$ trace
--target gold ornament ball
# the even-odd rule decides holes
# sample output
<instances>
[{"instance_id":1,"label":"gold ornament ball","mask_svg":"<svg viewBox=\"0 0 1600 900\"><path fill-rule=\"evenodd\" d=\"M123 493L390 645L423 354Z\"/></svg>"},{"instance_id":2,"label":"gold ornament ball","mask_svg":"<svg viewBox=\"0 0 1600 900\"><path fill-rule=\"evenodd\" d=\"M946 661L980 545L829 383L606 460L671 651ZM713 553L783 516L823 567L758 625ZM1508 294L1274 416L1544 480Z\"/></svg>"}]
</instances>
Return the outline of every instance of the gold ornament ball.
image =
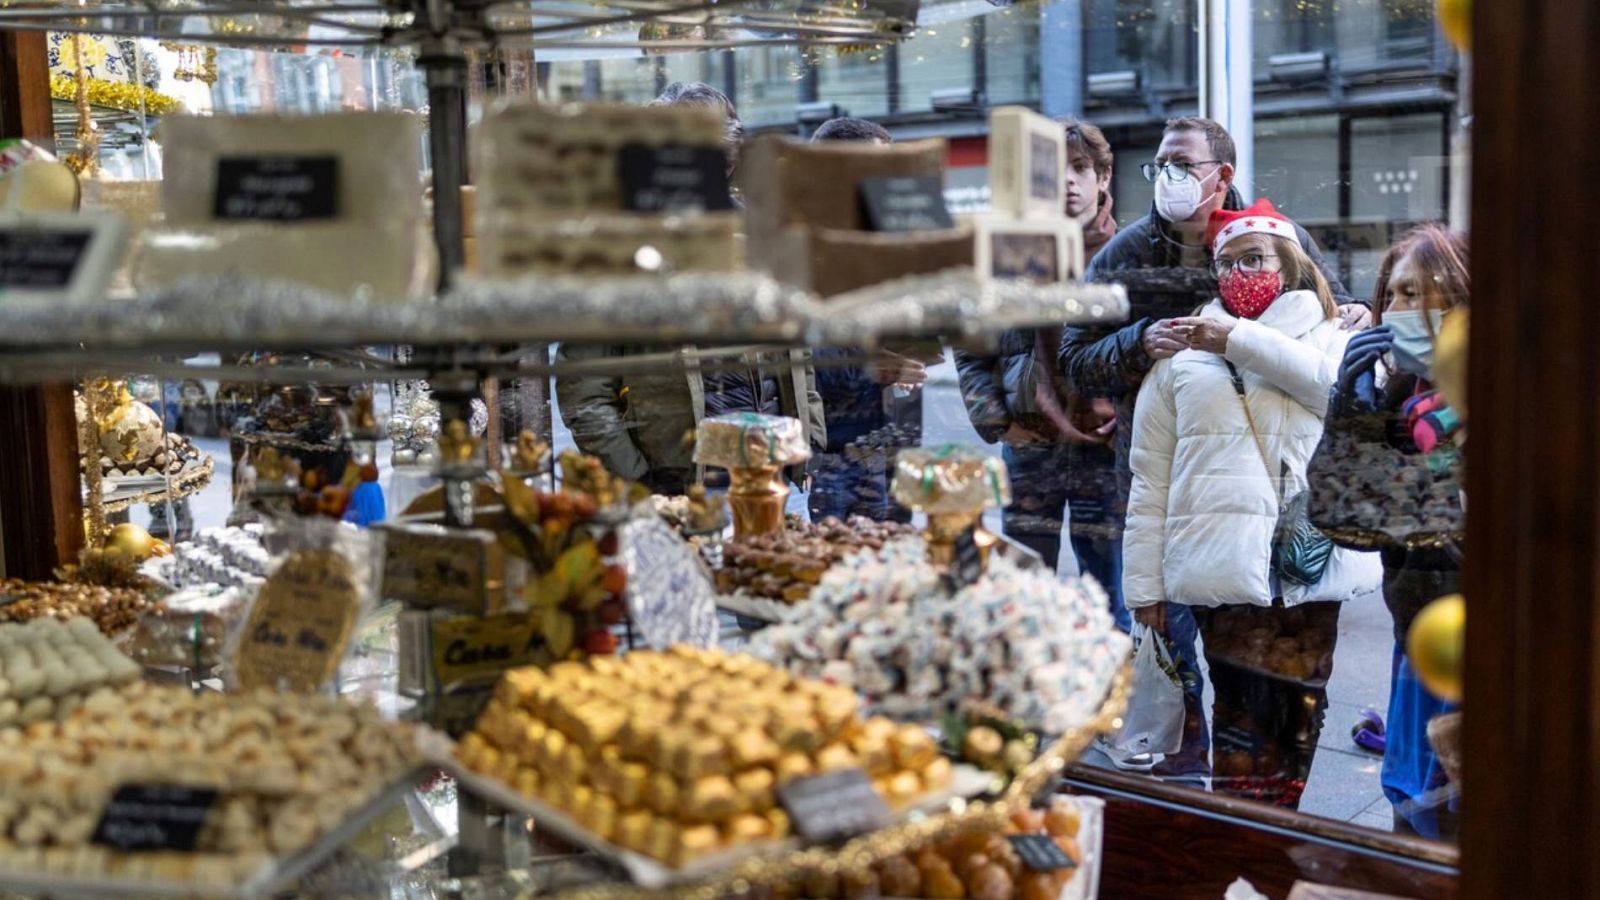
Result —
<instances>
[{"instance_id":1,"label":"gold ornament ball","mask_svg":"<svg viewBox=\"0 0 1600 900\"><path fill-rule=\"evenodd\" d=\"M1469 330L1469 309L1457 308L1444 316L1435 344L1435 357L1431 374L1434 381L1446 401L1464 421L1468 419L1467 404L1467 373Z\"/></svg>"},{"instance_id":2,"label":"gold ornament ball","mask_svg":"<svg viewBox=\"0 0 1600 900\"><path fill-rule=\"evenodd\" d=\"M1437 599L1424 608L1415 618L1408 633L1406 649L1420 680L1429 691L1448 702L1460 703L1462 699L1465 607L1464 598L1457 593Z\"/></svg>"},{"instance_id":3,"label":"gold ornament ball","mask_svg":"<svg viewBox=\"0 0 1600 900\"><path fill-rule=\"evenodd\" d=\"M1460 50L1465 52L1471 50L1471 0L1436 0L1436 13L1441 27L1448 39Z\"/></svg>"},{"instance_id":4,"label":"gold ornament ball","mask_svg":"<svg viewBox=\"0 0 1600 900\"><path fill-rule=\"evenodd\" d=\"M155 541L144 528L132 523L124 523L116 526L110 534L107 546L140 561L150 558L155 549Z\"/></svg>"}]
</instances>

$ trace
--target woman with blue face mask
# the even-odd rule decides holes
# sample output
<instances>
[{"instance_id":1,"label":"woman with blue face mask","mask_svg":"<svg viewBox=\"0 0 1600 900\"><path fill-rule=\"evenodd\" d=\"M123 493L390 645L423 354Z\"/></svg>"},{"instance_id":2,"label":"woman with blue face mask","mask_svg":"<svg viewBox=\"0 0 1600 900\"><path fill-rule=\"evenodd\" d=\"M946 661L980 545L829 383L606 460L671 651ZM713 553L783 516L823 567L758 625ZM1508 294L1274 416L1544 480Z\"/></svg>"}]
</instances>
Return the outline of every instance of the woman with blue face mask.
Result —
<instances>
[{"instance_id":1,"label":"woman with blue face mask","mask_svg":"<svg viewBox=\"0 0 1600 900\"><path fill-rule=\"evenodd\" d=\"M1323 440L1309 468L1312 521L1335 535L1372 529L1371 513L1381 512L1383 523L1384 600L1394 620L1395 637L1387 727L1375 721L1357 726L1357 743L1384 754L1380 781L1394 811L1396 830L1437 839L1452 839L1456 828L1456 799L1425 733L1429 720L1456 708L1428 692L1418 680L1403 647L1412 620L1426 603L1459 590L1459 540L1465 508L1459 497L1461 422L1429 381L1435 341L1445 314L1467 303L1469 286L1466 241L1439 225L1423 225L1405 234L1390 248L1381 263L1372 308L1376 325L1351 338L1338 372ZM1413 485L1437 486L1433 499L1418 505Z\"/></svg>"}]
</instances>

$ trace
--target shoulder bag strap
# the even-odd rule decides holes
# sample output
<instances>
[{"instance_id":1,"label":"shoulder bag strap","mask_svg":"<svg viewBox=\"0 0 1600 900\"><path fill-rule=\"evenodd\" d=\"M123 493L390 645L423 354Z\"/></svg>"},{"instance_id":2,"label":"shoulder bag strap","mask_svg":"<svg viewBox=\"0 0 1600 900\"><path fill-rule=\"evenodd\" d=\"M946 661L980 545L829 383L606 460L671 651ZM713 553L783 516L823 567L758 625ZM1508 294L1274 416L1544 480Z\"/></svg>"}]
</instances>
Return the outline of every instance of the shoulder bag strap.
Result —
<instances>
[{"instance_id":1,"label":"shoulder bag strap","mask_svg":"<svg viewBox=\"0 0 1600 900\"><path fill-rule=\"evenodd\" d=\"M1242 375L1231 362L1224 360L1230 374L1231 381L1238 397L1265 471L1270 481L1274 483L1280 509L1282 505L1283 479L1274 477L1264 441L1257 427L1247 400L1247 395Z\"/></svg>"}]
</instances>

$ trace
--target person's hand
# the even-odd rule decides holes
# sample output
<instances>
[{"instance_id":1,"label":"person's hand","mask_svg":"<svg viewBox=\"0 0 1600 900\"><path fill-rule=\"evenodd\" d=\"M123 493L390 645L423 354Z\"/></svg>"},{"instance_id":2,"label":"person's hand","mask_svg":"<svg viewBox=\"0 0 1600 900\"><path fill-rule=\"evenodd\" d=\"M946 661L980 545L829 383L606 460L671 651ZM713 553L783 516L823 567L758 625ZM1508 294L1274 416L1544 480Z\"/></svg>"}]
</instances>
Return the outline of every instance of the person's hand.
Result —
<instances>
[{"instance_id":1,"label":"person's hand","mask_svg":"<svg viewBox=\"0 0 1600 900\"><path fill-rule=\"evenodd\" d=\"M1166 611L1167 605L1164 601L1152 605L1133 608L1133 614L1136 622L1150 628L1159 634L1165 635L1167 631Z\"/></svg>"},{"instance_id":2,"label":"person's hand","mask_svg":"<svg viewBox=\"0 0 1600 900\"><path fill-rule=\"evenodd\" d=\"M1348 331L1358 331L1365 328L1371 324L1372 316L1369 308L1360 304L1352 303L1341 305L1338 309L1341 320L1341 329Z\"/></svg>"},{"instance_id":3,"label":"person's hand","mask_svg":"<svg viewBox=\"0 0 1600 900\"><path fill-rule=\"evenodd\" d=\"M1185 340L1190 348L1222 355L1226 352L1228 340L1235 323L1231 320L1206 317L1187 317L1172 320L1172 326L1181 339Z\"/></svg>"},{"instance_id":4,"label":"person's hand","mask_svg":"<svg viewBox=\"0 0 1600 900\"><path fill-rule=\"evenodd\" d=\"M1072 418L1081 443L1096 445L1102 445L1110 442L1115 433L1118 420L1114 404L1108 398L1099 397L1091 399L1079 398L1074 399Z\"/></svg>"},{"instance_id":5,"label":"person's hand","mask_svg":"<svg viewBox=\"0 0 1600 900\"><path fill-rule=\"evenodd\" d=\"M1336 384L1342 401L1339 405L1343 409L1352 401L1370 410L1377 407L1377 394L1375 372L1376 363L1393 348L1392 332L1388 326L1381 325L1361 332L1352 337L1348 343L1338 371Z\"/></svg>"},{"instance_id":6,"label":"person's hand","mask_svg":"<svg viewBox=\"0 0 1600 900\"><path fill-rule=\"evenodd\" d=\"M875 356L870 364L872 376L877 383L885 385L920 385L926 382L926 366L920 361L885 351Z\"/></svg>"},{"instance_id":7,"label":"person's hand","mask_svg":"<svg viewBox=\"0 0 1600 900\"><path fill-rule=\"evenodd\" d=\"M1189 348L1189 344L1175 332L1172 320L1158 320L1146 328L1142 337L1143 349L1150 358L1157 361L1169 358L1184 350Z\"/></svg>"},{"instance_id":8,"label":"person's hand","mask_svg":"<svg viewBox=\"0 0 1600 900\"><path fill-rule=\"evenodd\" d=\"M1002 442L1009 445L1015 445L1044 442L1046 438L1038 433L1014 422L1008 428L1001 438Z\"/></svg>"}]
</instances>

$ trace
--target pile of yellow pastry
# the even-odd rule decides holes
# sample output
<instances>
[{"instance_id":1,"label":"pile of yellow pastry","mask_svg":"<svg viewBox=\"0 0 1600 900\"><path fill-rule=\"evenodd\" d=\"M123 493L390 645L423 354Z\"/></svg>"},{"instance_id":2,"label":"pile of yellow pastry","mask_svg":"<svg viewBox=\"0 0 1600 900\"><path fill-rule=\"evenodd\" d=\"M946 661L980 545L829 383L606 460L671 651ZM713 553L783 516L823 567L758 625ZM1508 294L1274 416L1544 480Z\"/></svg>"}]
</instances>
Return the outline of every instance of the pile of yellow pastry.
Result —
<instances>
[{"instance_id":1,"label":"pile of yellow pastry","mask_svg":"<svg viewBox=\"0 0 1600 900\"><path fill-rule=\"evenodd\" d=\"M734 846L789 837L791 823L777 804L776 787L789 779L852 767L862 767L891 807L901 807L950 783L953 769L926 730L883 718L861 719L857 696L847 688L796 678L752 656L676 646L665 652L635 651L622 658L595 657L585 662L564 662L547 669L524 668L507 672L474 730L460 741L457 752L466 766L564 812L596 836L677 868Z\"/></svg>"}]
</instances>

